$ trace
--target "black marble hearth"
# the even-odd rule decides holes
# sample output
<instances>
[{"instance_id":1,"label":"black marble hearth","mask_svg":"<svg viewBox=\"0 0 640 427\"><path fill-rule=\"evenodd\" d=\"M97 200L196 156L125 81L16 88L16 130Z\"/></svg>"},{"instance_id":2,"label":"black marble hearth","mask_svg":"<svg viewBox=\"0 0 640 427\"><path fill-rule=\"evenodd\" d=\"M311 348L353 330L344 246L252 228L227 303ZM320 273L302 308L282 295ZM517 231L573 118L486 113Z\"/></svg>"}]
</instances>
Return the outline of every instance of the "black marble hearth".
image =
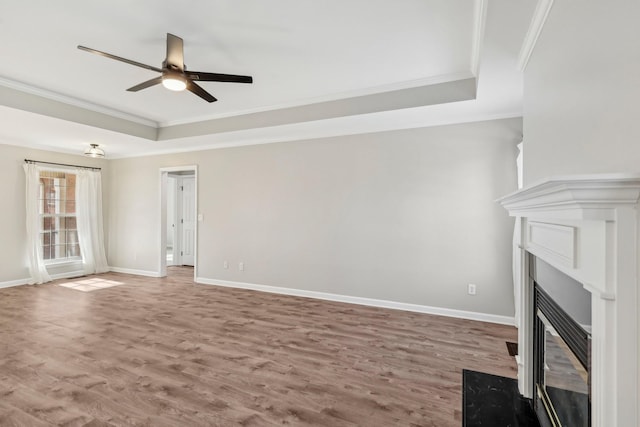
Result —
<instances>
[{"instance_id":1,"label":"black marble hearth","mask_svg":"<svg viewBox=\"0 0 640 427\"><path fill-rule=\"evenodd\" d=\"M463 370L463 427L474 427L478 426L489 427L536 427L540 426L529 401L521 396L518 391L517 380L470 370Z\"/></svg>"}]
</instances>

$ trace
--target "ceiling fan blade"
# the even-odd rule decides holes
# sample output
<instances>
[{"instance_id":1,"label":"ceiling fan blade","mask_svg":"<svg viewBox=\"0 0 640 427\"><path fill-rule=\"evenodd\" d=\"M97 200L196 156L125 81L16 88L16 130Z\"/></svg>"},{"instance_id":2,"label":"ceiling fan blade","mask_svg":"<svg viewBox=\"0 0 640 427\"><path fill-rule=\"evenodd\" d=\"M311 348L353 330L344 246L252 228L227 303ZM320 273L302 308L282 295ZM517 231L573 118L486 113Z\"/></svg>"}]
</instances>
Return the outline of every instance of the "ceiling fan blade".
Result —
<instances>
[{"instance_id":1,"label":"ceiling fan blade","mask_svg":"<svg viewBox=\"0 0 640 427\"><path fill-rule=\"evenodd\" d=\"M253 83L253 79L252 76L235 75L227 74L210 73L204 72L190 71L186 71L185 74L190 78L194 80L203 81L229 82L240 83Z\"/></svg>"},{"instance_id":2,"label":"ceiling fan blade","mask_svg":"<svg viewBox=\"0 0 640 427\"><path fill-rule=\"evenodd\" d=\"M143 68L153 71L162 72L162 69L141 63L124 58L104 52L83 46L79 45L76 47L81 50L103 56L112 59Z\"/></svg>"},{"instance_id":3,"label":"ceiling fan blade","mask_svg":"<svg viewBox=\"0 0 640 427\"><path fill-rule=\"evenodd\" d=\"M162 77L160 76L158 77L157 77L139 84L127 89L127 91L134 92L162 83Z\"/></svg>"},{"instance_id":4,"label":"ceiling fan blade","mask_svg":"<svg viewBox=\"0 0 640 427\"><path fill-rule=\"evenodd\" d=\"M201 87L192 81L188 80L186 89L195 94L210 103L217 101L217 99L206 91Z\"/></svg>"},{"instance_id":5,"label":"ceiling fan blade","mask_svg":"<svg viewBox=\"0 0 640 427\"><path fill-rule=\"evenodd\" d=\"M168 66L172 65L181 71L184 71L184 60L183 39L167 32L167 52L166 61Z\"/></svg>"}]
</instances>

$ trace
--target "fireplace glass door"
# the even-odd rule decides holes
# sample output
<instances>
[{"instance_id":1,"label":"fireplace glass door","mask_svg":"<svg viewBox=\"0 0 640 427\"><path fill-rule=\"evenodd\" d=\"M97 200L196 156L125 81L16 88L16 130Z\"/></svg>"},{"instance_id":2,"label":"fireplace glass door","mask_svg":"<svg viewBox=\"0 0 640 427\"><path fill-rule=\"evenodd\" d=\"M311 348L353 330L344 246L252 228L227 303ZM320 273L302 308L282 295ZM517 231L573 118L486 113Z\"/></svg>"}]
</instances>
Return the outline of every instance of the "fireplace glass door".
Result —
<instances>
[{"instance_id":1,"label":"fireplace glass door","mask_svg":"<svg viewBox=\"0 0 640 427\"><path fill-rule=\"evenodd\" d=\"M534 379L533 406L542 427L589 427L591 414L590 394L591 386L590 378L591 324L591 295L582 285L548 264L530 254L529 265L530 284L533 291L533 375Z\"/></svg>"},{"instance_id":2,"label":"fireplace glass door","mask_svg":"<svg viewBox=\"0 0 640 427\"><path fill-rule=\"evenodd\" d=\"M543 356L542 377L538 387L537 394L549 417L552 426L566 426L589 427L589 371L576 356L567 343L544 315L539 312L538 317L542 327L541 335L544 343Z\"/></svg>"}]
</instances>

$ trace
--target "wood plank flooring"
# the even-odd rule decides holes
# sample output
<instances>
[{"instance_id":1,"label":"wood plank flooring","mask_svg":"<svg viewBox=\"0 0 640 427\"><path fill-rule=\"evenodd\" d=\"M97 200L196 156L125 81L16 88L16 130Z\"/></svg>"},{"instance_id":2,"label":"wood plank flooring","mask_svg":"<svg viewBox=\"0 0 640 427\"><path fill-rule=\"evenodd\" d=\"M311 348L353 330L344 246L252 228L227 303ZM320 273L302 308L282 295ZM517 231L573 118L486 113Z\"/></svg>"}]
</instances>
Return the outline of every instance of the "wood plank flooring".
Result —
<instances>
[{"instance_id":1,"label":"wood plank flooring","mask_svg":"<svg viewBox=\"0 0 640 427\"><path fill-rule=\"evenodd\" d=\"M515 362L507 353L505 341L516 341L516 328L479 322L250 291L194 284L191 269L172 268L168 278L157 279L110 273L94 277L123 284L86 293L59 285L70 280L0 290L0 426L271 426L461 426L461 372L464 368L515 377Z\"/></svg>"}]
</instances>

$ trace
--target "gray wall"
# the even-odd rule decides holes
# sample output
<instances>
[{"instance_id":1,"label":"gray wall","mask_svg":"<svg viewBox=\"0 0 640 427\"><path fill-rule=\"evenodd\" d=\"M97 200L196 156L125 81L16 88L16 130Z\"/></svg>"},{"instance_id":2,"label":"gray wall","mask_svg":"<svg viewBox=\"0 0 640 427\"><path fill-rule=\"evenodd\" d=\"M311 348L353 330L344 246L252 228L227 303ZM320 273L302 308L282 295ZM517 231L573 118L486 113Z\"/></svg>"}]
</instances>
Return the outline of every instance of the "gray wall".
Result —
<instances>
[{"instance_id":1,"label":"gray wall","mask_svg":"<svg viewBox=\"0 0 640 427\"><path fill-rule=\"evenodd\" d=\"M25 158L45 161L103 167L103 182L104 214L107 219L109 202L108 175L107 161L103 160L90 159L85 157L56 153L9 145L0 145L0 194L2 194L4 208L0 210L0 283L24 280L29 277L26 255L25 194L25 177L23 166Z\"/></svg>"},{"instance_id":2,"label":"gray wall","mask_svg":"<svg viewBox=\"0 0 640 427\"><path fill-rule=\"evenodd\" d=\"M524 74L524 164L525 186L548 176L583 173L618 172L640 172L640 128L638 124L640 89L640 24L640 3L626 0L599 1L592 0L579 2L555 1Z\"/></svg>"},{"instance_id":3,"label":"gray wall","mask_svg":"<svg viewBox=\"0 0 640 427\"><path fill-rule=\"evenodd\" d=\"M516 189L515 157L521 131L521 119L504 120L316 140L251 146L110 161L111 188L108 256L111 266L146 271L159 270L159 167L199 165L199 211L205 218L199 225L198 267L201 278L268 285L503 315L513 316L511 261L512 221L493 200ZM466 295L467 282L478 284L478 296ZM245 271L238 271L238 262L245 262ZM227 271L222 267L225 259L231 264Z\"/></svg>"}]
</instances>

